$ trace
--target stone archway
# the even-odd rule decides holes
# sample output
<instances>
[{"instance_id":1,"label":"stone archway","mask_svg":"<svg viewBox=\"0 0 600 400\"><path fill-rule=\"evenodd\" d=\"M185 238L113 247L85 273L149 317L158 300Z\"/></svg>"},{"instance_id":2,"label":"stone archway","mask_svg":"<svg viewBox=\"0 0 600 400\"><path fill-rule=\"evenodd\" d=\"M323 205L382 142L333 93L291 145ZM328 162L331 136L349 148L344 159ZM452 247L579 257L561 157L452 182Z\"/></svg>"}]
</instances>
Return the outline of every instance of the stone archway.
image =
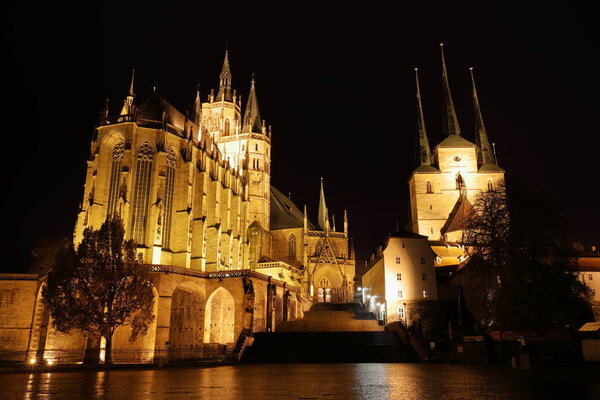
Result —
<instances>
[{"instance_id":1,"label":"stone archway","mask_svg":"<svg viewBox=\"0 0 600 400\"><path fill-rule=\"evenodd\" d=\"M171 299L171 308L169 332L169 347L170 357L174 359L182 359L194 357L194 349L198 346L202 344L202 311L203 299L202 292L199 286L190 282L186 282L177 286L173 292Z\"/></svg>"},{"instance_id":2,"label":"stone archway","mask_svg":"<svg viewBox=\"0 0 600 400\"><path fill-rule=\"evenodd\" d=\"M344 278L336 265L328 264L322 264L317 266L313 277L314 293L314 302L340 303L345 301L343 294Z\"/></svg>"},{"instance_id":3,"label":"stone archway","mask_svg":"<svg viewBox=\"0 0 600 400\"><path fill-rule=\"evenodd\" d=\"M204 333L204 343L216 343L225 344L234 342L235 316L235 304L234 299L230 292L221 287L215 290L210 296L206 304L205 312Z\"/></svg>"}]
</instances>

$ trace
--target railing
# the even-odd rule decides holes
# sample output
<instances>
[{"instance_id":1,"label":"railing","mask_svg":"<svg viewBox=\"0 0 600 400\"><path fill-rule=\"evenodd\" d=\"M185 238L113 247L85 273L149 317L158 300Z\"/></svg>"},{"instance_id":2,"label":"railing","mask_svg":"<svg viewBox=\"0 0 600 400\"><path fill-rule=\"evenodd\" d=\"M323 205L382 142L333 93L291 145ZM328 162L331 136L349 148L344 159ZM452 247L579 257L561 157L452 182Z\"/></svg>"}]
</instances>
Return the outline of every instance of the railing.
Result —
<instances>
[{"instance_id":1,"label":"railing","mask_svg":"<svg viewBox=\"0 0 600 400\"><path fill-rule=\"evenodd\" d=\"M263 274L249 269L239 270L213 271L199 271L186 268L164 265L146 264L146 266L150 272L170 273L195 277L209 279L222 279L226 278L249 277L265 281L269 281L269 276ZM274 278L270 281L278 286L282 287L285 283ZM294 291L294 290L299 291L297 288L289 287L289 290Z\"/></svg>"},{"instance_id":2,"label":"railing","mask_svg":"<svg viewBox=\"0 0 600 400\"><path fill-rule=\"evenodd\" d=\"M336 232L328 231L330 232L318 231L309 231L305 234L308 236L312 236L323 237L327 236L337 238L346 238L346 234L342 232Z\"/></svg>"}]
</instances>

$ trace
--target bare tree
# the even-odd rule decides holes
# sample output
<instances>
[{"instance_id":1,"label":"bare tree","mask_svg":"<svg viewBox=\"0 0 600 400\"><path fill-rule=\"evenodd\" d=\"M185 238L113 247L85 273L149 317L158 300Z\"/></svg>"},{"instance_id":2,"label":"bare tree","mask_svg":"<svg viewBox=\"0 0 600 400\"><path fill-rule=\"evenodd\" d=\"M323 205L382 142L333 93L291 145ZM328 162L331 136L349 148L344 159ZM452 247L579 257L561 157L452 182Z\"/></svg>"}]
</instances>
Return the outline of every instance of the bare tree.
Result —
<instances>
[{"instance_id":1,"label":"bare tree","mask_svg":"<svg viewBox=\"0 0 600 400\"><path fill-rule=\"evenodd\" d=\"M508 193L503 183L495 191L481 192L474 204L474 209L464 232L463 240L469 256L469 262L462 272L464 293L467 306L481 324L489 328L532 329L544 329L554 325L571 326L589 317L588 288L577 278L576 253L560 222L558 210L548 204L542 195L522 190L512 190Z\"/></svg>"},{"instance_id":2,"label":"bare tree","mask_svg":"<svg viewBox=\"0 0 600 400\"><path fill-rule=\"evenodd\" d=\"M49 274L47 284L43 291L43 297L50 310L54 326L60 331L81 330L91 335L103 337L106 342L106 354L105 363L112 364L112 338L117 327L128 325L132 327L130 340L134 341L138 336L147 334L148 326L154 319L152 312L154 302L153 287L148 278L148 272L142 267L140 258L136 256L136 243L131 240L125 241L123 222L117 217L107 219L98 230L87 228L84 232L82 241L75 251L72 245L58 255L56 264Z\"/></svg>"}]
</instances>

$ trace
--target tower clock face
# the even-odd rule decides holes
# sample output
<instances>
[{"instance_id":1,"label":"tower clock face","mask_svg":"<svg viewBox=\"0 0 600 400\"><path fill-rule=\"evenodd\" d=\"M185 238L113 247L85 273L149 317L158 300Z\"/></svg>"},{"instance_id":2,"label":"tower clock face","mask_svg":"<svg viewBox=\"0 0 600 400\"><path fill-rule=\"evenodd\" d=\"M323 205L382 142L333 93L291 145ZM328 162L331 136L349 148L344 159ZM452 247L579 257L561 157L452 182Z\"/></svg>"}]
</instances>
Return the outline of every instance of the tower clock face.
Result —
<instances>
[{"instance_id":1,"label":"tower clock face","mask_svg":"<svg viewBox=\"0 0 600 400\"><path fill-rule=\"evenodd\" d=\"M458 162L459 160L460 162L461 158L459 155L455 155L454 157L454 161Z\"/></svg>"}]
</instances>

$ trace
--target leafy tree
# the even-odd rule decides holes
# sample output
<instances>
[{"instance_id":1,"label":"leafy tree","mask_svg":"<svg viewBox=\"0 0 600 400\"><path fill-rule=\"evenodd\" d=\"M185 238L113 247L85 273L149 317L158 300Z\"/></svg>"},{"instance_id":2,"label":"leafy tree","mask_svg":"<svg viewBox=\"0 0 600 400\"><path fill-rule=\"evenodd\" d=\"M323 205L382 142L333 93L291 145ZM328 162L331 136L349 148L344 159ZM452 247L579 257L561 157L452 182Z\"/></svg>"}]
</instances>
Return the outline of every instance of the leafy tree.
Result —
<instances>
[{"instance_id":1,"label":"leafy tree","mask_svg":"<svg viewBox=\"0 0 600 400\"><path fill-rule=\"evenodd\" d=\"M106 342L106 354L105 363L112 364L112 337L117 327L128 325L132 327L130 340L134 341L138 336L147 334L148 326L154 319L152 313L154 301L153 287L148 278L148 272L142 267L140 258L136 256L136 244L133 240L124 241L124 223L117 217L106 219L98 231L88 227L84 232L82 241L76 249L71 245L57 255L56 263L49 274L47 284L43 291L43 297L50 310L54 326L60 331L81 330L93 336L103 337Z\"/></svg>"},{"instance_id":2,"label":"leafy tree","mask_svg":"<svg viewBox=\"0 0 600 400\"><path fill-rule=\"evenodd\" d=\"M40 241L37 247L34 248L31 252L32 261L28 272L40 274L41 275L45 275L55 264L57 256L60 252L63 252L70 245L70 239L66 238L51 239L44 236Z\"/></svg>"},{"instance_id":3,"label":"leafy tree","mask_svg":"<svg viewBox=\"0 0 600 400\"><path fill-rule=\"evenodd\" d=\"M555 325L570 326L589 318L588 288L577 277L576 252L560 221L558 210L547 203L542 196L513 188L508 194L503 184L497 190L480 193L474 204L474 209L464 233L463 241L471 258L462 274L464 292L467 305L478 321L486 327L504 329L545 329Z\"/></svg>"}]
</instances>

